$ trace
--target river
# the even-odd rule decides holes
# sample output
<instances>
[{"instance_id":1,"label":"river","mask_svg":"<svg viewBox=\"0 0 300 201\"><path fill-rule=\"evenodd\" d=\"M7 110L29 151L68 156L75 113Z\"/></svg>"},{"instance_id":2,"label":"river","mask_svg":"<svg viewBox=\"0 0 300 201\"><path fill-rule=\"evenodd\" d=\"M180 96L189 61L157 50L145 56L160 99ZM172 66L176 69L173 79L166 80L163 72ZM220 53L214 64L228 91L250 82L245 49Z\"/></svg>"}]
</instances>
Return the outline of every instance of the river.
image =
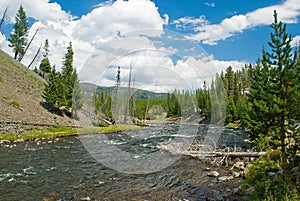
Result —
<instances>
[{"instance_id":1,"label":"river","mask_svg":"<svg viewBox=\"0 0 300 201\"><path fill-rule=\"evenodd\" d=\"M195 130L195 126L187 126L181 130L179 125L166 125L162 127L150 127L142 130L108 134L101 138L97 135L92 134L87 137L65 137L57 139L44 139L15 143L5 143L0 145L0 200L42 200L46 198L50 200L169 200L205 200L205 195L209 190L209 186L217 182L215 178L207 177L205 169L208 165L197 159L178 157L165 167L145 173L129 174L125 167L123 172L96 157L87 146L86 138L93 139L99 143L106 144L117 147L119 151L131 153L135 158L153 153L160 153L155 146L159 143L173 140L196 139L201 139L209 129L205 126L196 127L196 132L190 132ZM218 142L219 146L239 146L247 150L248 146L244 141L246 134L240 130L216 128L210 128L210 131L222 131ZM226 173L225 168L217 168L220 173ZM107 157L114 161L114 156L111 152ZM140 166L132 161L133 166Z\"/></svg>"}]
</instances>

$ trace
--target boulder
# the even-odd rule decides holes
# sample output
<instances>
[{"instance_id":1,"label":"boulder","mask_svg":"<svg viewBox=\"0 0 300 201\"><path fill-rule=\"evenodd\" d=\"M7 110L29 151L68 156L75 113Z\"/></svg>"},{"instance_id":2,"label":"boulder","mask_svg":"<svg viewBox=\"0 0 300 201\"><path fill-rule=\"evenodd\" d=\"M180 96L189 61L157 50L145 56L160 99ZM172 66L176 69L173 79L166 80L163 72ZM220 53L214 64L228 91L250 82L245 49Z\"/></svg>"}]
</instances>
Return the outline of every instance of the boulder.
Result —
<instances>
[{"instance_id":1,"label":"boulder","mask_svg":"<svg viewBox=\"0 0 300 201\"><path fill-rule=\"evenodd\" d=\"M229 181L235 178L231 175L229 176L224 176L218 177L218 181L224 182L225 181Z\"/></svg>"},{"instance_id":2,"label":"boulder","mask_svg":"<svg viewBox=\"0 0 300 201\"><path fill-rule=\"evenodd\" d=\"M232 172L233 177L237 178L241 176L241 173L239 172Z\"/></svg>"},{"instance_id":3,"label":"boulder","mask_svg":"<svg viewBox=\"0 0 300 201\"><path fill-rule=\"evenodd\" d=\"M216 171L212 171L208 173L207 172L207 176L214 177L218 177L219 175L220 174Z\"/></svg>"},{"instance_id":4,"label":"boulder","mask_svg":"<svg viewBox=\"0 0 300 201\"><path fill-rule=\"evenodd\" d=\"M90 201L92 199L89 197L84 197L86 198L81 198L82 201Z\"/></svg>"},{"instance_id":5,"label":"boulder","mask_svg":"<svg viewBox=\"0 0 300 201\"><path fill-rule=\"evenodd\" d=\"M233 166L233 168L236 168L240 170L244 170L245 168L245 163L243 161L240 161L236 162Z\"/></svg>"}]
</instances>

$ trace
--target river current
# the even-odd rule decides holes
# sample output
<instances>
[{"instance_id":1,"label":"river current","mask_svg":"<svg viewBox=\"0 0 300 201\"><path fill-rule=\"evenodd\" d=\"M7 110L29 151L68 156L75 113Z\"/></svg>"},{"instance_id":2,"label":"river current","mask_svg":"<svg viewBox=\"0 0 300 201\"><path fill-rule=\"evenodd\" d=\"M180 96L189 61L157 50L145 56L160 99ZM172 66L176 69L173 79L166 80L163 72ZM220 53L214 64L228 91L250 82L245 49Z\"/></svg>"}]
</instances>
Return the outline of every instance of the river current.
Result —
<instances>
[{"instance_id":1,"label":"river current","mask_svg":"<svg viewBox=\"0 0 300 201\"><path fill-rule=\"evenodd\" d=\"M211 183L216 182L215 178L206 177L205 169L207 165L199 160L185 157L179 157L167 166L152 172L131 174L125 171L119 171L95 158L81 137L74 136L54 139L42 139L17 143L3 143L0 147L0 200L68 200L191 200L198 200L205 199L205 194L209 189ZM186 126L182 130L179 125L164 125L151 127L136 131L130 131L108 134L103 138L98 138L99 134L90 134L88 138L94 137L94 141L104 144L109 144L116 147L123 152L128 152L136 158L153 153L160 153L156 146L160 143L175 140L193 139L200 140L204 137L209 129L211 133L217 131L221 133L217 146L237 146L247 150L248 146L244 141L247 134L239 130L202 126L196 127L195 133L195 126ZM115 157L113 152L106 156L111 159ZM140 165L133 162L134 167ZM222 168L218 170L222 173Z\"/></svg>"}]
</instances>

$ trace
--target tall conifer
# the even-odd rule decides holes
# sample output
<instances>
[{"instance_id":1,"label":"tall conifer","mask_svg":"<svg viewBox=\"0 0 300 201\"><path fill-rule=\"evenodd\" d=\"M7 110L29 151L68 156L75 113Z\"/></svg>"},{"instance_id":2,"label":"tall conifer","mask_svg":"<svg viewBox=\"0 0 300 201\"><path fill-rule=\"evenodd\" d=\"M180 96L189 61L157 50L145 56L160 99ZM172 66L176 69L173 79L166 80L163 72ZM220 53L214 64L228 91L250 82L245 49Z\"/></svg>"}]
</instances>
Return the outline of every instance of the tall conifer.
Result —
<instances>
[{"instance_id":1,"label":"tall conifer","mask_svg":"<svg viewBox=\"0 0 300 201\"><path fill-rule=\"evenodd\" d=\"M264 48L262 52L262 59L258 61L256 65L251 68L250 71L252 77L251 82L251 89L249 95L249 100L252 106L247 123L252 132L252 139L256 139L259 144L263 144L267 146L260 148L275 148L280 147L281 151L283 165L287 162L289 157L288 152L288 142L291 137L290 131L294 129L295 110L298 108L298 101L295 97L299 94L299 78L297 74L297 66L294 58L293 57L291 45L292 37L286 33L286 25L281 22L278 22L276 10L274 12L274 23L270 26L274 30L271 34L271 39L268 44L271 50L268 53Z\"/></svg>"},{"instance_id":2,"label":"tall conifer","mask_svg":"<svg viewBox=\"0 0 300 201\"><path fill-rule=\"evenodd\" d=\"M16 21L13 27L13 31L10 35L9 42L10 43L9 46L14 48L13 49L14 55L14 59L18 59L19 60L23 57L25 53L25 49L27 45L28 28L29 24L28 21L27 16L22 6L23 5L21 5L18 10L16 15L15 20Z\"/></svg>"}]
</instances>

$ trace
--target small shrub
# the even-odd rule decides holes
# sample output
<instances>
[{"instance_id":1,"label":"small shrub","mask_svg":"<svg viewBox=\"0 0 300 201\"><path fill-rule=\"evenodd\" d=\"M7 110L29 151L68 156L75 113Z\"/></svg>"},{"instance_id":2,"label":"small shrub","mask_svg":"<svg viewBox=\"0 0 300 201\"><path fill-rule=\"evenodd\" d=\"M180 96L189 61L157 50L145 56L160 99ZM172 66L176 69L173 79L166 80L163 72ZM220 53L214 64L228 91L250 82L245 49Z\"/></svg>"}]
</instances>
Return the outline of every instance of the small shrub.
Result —
<instances>
[{"instance_id":1,"label":"small shrub","mask_svg":"<svg viewBox=\"0 0 300 201\"><path fill-rule=\"evenodd\" d=\"M29 125L27 128L27 130L33 131L34 129L35 131L35 126L33 125Z\"/></svg>"},{"instance_id":2,"label":"small shrub","mask_svg":"<svg viewBox=\"0 0 300 201\"><path fill-rule=\"evenodd\" d=\"M94 126L101 127L107 127L110 126L106 123L102 122L97 122L93 121L92 123Z\"/></svg>"},{"instance_id":3,"label":"small shrub","mask_svg":"<svg viewBox=\"0 0 300 201\"><path fill-rule=\"evenodd\" d=\"M20 103L18 101L14 100L10 102L10 104L18 107L20 106Z\"/></svg>"},{"instance_id":4,"label":"small shrub","mask_svg":"<svg viewBox=\"0 0 300 201\"><path fill-rule=\"evenodd\" d=\"M0 82L3 82L3 78L1 76L0 78Z\"/></svg>"},{"instance_id":5,"label":"small shrub","mask_svg":"<svg viewBox=\"0 0 300 201\"><path fill-rule=\"evenodd\" d=\"M253 200L274 201L278 200L287 201L287 200L292 201L298 201L299 197L288 187L288 185L290 178L286 177L280 170L282 170L278 162L270 159L261 158L253 162L249 168L247 173L245 182L249 184L254 187L254 192L250 195L249 200Z\"/></svg>"}]
</instances>

